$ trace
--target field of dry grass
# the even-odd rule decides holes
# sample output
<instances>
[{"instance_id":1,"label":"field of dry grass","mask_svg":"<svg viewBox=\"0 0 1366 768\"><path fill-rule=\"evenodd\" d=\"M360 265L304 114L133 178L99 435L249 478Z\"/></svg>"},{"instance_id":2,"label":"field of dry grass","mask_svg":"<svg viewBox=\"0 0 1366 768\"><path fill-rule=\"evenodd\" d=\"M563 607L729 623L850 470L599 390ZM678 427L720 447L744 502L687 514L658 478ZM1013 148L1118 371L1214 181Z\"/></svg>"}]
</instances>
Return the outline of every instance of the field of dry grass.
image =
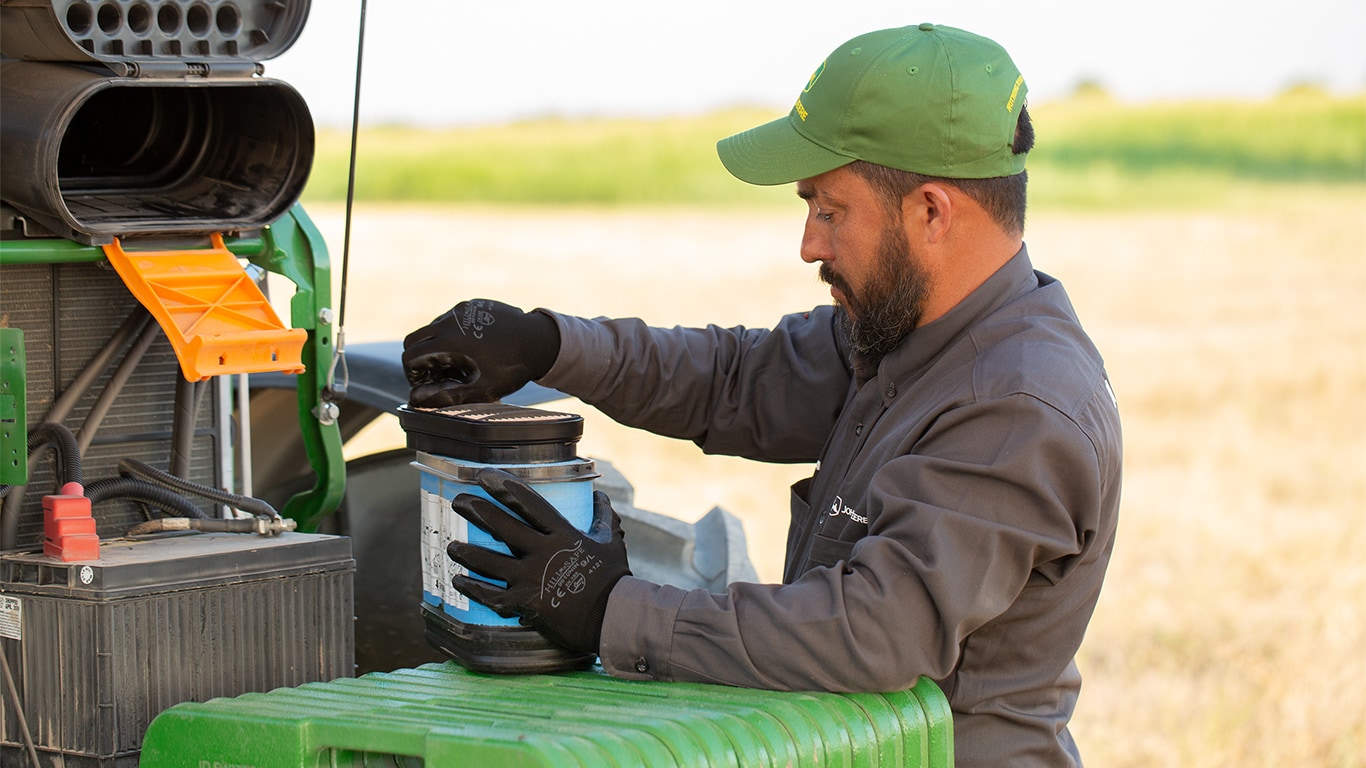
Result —
<instances>
[{"instance_id":1,"label":"field of dry grass","mask_svg":"<svg viewBox=\"0 0 1366 768\"><path fill-rule=\"evenodd\" d=\"M1125 489L1120 536L1104 595L1079 661L1087 683L1072 727L1090 766L1366 766L1366 358L1366 194L1300 193L1234 210L1186 213L1036 214L1028 223L1027 238L1037 268L1061 278L1106 360L1121 404L1126 438ZM589 315L635 315L657 324L770 324L779 314L827 302L828 293L796 255L801 213L795 202L791 212L512 210L363 206L354 216L347 321L348 343L400 337L463 298L481 296ZM582 453L611 460L637 486L636 506L693 520L718 503L744 520L752 560L765 580L780 575L789 483L809 470L700 456L693 446L626 431L571 402L588 419ZM341 212L321 205L309 209L340 259Z\"/></svg>"}]
</instances>

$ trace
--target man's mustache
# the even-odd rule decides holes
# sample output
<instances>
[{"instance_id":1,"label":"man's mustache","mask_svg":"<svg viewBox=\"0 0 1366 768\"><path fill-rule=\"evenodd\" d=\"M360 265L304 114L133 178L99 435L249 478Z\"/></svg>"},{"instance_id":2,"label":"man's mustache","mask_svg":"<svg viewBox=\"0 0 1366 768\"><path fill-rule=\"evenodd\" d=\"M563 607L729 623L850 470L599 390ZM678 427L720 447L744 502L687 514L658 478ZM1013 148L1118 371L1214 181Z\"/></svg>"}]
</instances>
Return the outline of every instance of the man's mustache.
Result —
<instances>
[{"instance_id":1,"label":"man's mustache","mask_svg":"<svg viewBox=\"0 0 1366 768\"><path fill-rule=\"evenodd\" d=\"M821 281L838 289L847 297L851 295L851 289L847 281L835 272L828 263L822 263L818 269L818 276Z\"/></svg>"}]
</instances>

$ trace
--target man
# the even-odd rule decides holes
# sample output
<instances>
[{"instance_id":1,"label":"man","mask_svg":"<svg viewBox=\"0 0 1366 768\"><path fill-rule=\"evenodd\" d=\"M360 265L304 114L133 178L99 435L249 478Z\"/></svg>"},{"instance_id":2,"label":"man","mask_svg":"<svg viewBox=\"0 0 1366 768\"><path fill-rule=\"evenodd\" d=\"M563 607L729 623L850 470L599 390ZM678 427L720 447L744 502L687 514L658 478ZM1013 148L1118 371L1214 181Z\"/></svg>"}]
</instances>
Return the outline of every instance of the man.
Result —
<instances>
[{"instance_id":1,"label":"man","mask_svg":"<svg viewBox=\"0 0 1366 768\"><path fill-rule=\"evenodd\" d=\"M508 542L512 556L454 543L449 554L467 569L508 582L506 590L459 576L455 586L506 615L516 614L570 649L599 652L605 670L626 678L697 681L782 690L902 690L924 674L939 683L953 706L958 766L1076 765L1081 762L1067 727L1081 682L1073 661L1101 588L1115 534L1120 488L1121 440L1118 413L1100 356L1083 331L1059 282L1033 269L1023 242L1025 158L1034 138L1024 107L1026 86L1006 52L989 40L949 27L922 25L861 35L835 50L812 75L789 116L719 142L719 155L733 175L756 184L793 183L809 208L800 253L830 285L836 305L785 317L772 329L650 329L638 320L590 320L469 301L408 337L404 358L418 406L498 398L534 379L591 403L622 423L697 442L703 450L771 461L818 461L816 474L794 485L783 585L731 584L723 595L656 585L630 576L608 500L600 496L594 526L586 537L572 530L534 492L507 476L490 472L480 482L527 525L487 501L460 496L456 511ZM583 588L568 604L543 599L539 580L566 548L578 548ZM471 326L476 308L486 310L478 335Z\"/></svg>"}]
</instances>

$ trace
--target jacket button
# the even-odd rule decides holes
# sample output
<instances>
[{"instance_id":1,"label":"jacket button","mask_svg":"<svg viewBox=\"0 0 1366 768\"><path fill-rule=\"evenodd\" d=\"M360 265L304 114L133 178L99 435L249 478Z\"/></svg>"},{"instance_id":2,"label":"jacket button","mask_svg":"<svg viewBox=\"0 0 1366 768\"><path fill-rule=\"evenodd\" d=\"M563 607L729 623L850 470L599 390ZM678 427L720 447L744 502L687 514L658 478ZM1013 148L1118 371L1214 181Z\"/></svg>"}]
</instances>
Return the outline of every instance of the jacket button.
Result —
<instances>
[{"instance_id":1,"label":"jacket button","mask_svg":"<svg viewBox=\"0 0 1366 768\"><path fill-rule=\"evenodd\" d=\"M649 672L649 664L644 656L635 658L634 667L638 673L645 674Z\"/></svg>"},{"instance_id":2,"label":"jacket button","mask_svg":"<svg viewBox=\"0 0 1366 768\"><path fill-rule=\"evenodd\" d=\"M864 426L861 422L855 426L854 431L856 436L861 436Z\"/></svg>"},{"instance_id":3,"label":"jacket button","mask_svg":"<svg viewBox=\"0 0 1366 768\"><path fill-rule=\"evenodd\" d=\"M885 394L888 399L895 398L897 393L896 385L892 384L887 387Z\"/></svg>"}]
</instances>

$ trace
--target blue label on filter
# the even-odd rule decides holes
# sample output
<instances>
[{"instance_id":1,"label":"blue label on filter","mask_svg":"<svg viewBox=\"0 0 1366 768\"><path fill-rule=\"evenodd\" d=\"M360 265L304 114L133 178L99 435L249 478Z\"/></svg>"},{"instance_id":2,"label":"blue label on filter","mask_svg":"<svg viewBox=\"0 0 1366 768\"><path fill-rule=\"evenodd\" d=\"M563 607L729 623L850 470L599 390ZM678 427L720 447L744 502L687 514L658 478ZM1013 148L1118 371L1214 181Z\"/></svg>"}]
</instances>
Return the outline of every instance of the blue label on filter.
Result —
<instances>
[{"instance_id":1,"label":"blue label on filter","mask_svg":"<svg viewBox=\"0 0 1366 768\"><path fill-rule=\"evenodd\" d=\"M450 508L451 501L458 495L466 493L493 500L479 485L460 481L425 464L419 459L422 524L423 601L462 623L495 626L510 626L519 624L517 617L504 618L486 606L470 600L451 586L451 577L465 570L446 555L446 545L452 541L464 541L505 553L509 550L484 530L469 523ZM578 475L568 470L566 479L525 481L549 502L576 528L587 532L592 520L592 473ZM533 470L541 475L554 474L554 469L581 467L587 463L581 459L568 462L530 465L492 465L440 457L434 458L460 468L495 467L525 478L524 470Z\"/></svg>"}]
</instances>

